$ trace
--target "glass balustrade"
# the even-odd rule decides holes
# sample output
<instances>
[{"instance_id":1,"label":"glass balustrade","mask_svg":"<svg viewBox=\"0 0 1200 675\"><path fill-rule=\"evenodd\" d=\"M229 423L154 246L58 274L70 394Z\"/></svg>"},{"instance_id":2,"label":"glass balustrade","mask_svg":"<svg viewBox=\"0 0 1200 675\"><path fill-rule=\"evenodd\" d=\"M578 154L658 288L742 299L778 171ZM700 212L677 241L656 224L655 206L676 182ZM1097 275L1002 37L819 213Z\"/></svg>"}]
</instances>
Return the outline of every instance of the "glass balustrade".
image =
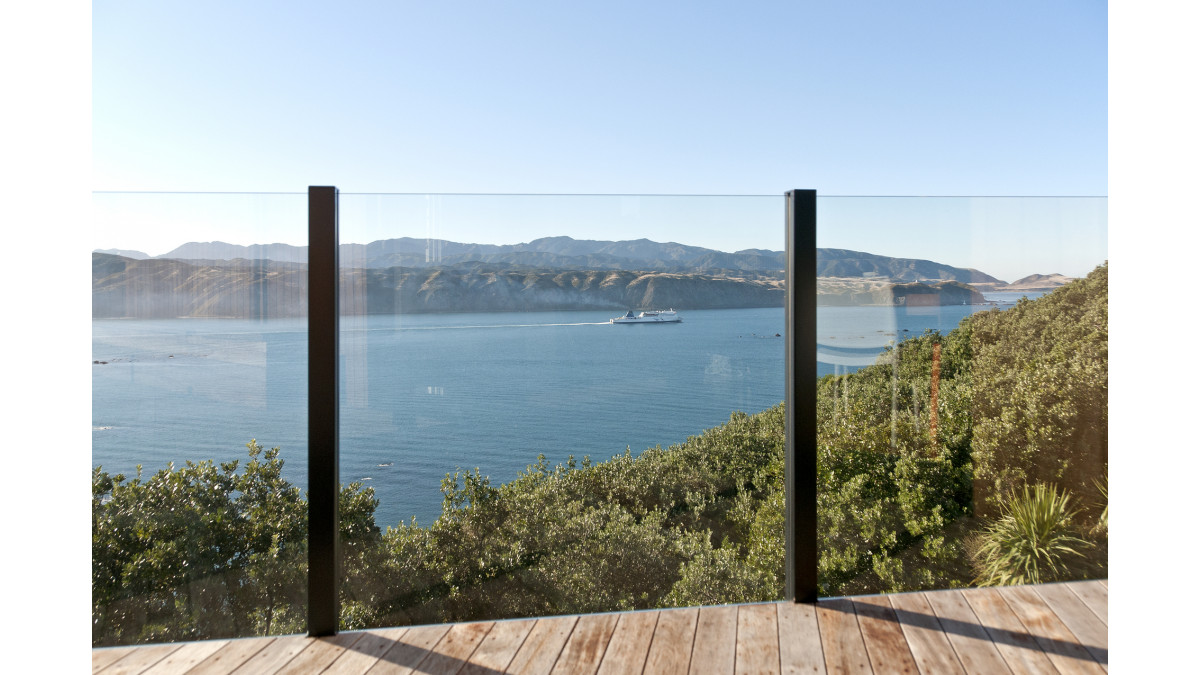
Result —
<instances>
[{"instance_id":1,"label":"glass balustrade","mask_svg":"<svg viewBox=\"0 0 1200 675\"><path fill-rule=\"evenodd\" d=\"M343 629L781 599L784 591L784 198L775 196L340 194L340 337L341 623ZM817 424L819 592L829 596L1107 576L1107 204L1105 198L905 197L818 197ZM307 551L307 199L298 194L97 193L93 263L93 642L102 645L302 632L305 628Z\"/></svg>"},{"instance_id":2,"label":"glass balustrade","mask_svg":"<svg viewBox=\"0 0 1200 675\"><path fill-rule=\"evenodd\" d=\"M765 505L781 502L783 381L783 197L343 194L339 200L342 279L342 350L341 469L355 530L345 523L343 613L353 627L550 615L780 598L783 582L767 541L782 536L757 518ZM733 573L718 589L711 579Z\"/></svg>"},{"instance_id":3,"label":"glass balustrade","mask_svg":"<svg viewBox=\"0 0 1200 675\"><path fill-rule=\"evenodd\" d=\"M818 493L820 594L828 596L1107 577L1107 206L1105 198L1016 198L994 197L915 198L821 197L818 201Z\"/></svg>"},{"instance_id":4,"label":"glass balustrade","mask_svg":"<svg viewBox=\"0 0 1200 675\"><path fill-rule=\"evenodd\" d=\"M93 645L105 645L303 632L306 614L307 320L307 202L304 194L97 193L93 197L95 251L92 256L92 501Z\"/></svg>"}]
</instances>

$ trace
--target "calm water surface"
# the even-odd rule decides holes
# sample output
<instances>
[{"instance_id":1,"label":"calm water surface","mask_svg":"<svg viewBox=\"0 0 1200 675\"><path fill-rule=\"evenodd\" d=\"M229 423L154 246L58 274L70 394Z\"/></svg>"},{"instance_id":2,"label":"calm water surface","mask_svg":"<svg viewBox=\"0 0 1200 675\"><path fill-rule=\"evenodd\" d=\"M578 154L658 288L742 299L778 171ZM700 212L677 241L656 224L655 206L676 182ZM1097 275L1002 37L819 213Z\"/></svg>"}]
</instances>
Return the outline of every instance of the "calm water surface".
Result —
<instances>
[{"instance_id":1,"label":"calm water surface","mask_svg":"<svg viewBox=\"0 0 1200 675\"><path fill-rule=\"evenodd\" d=\"M606 322L616 312L561 312L345 317L341 327L341 481L364 481L381 501L375 517L382 527L415 517L427 526L441 510L440 482L447 472L478 467L496 483L509 481L543 453L552 464L587 455L598 461L626 451L676 443L727 420L731 411L758 412L783 399L783 309L681 311L682 324L611 325ZM147 475L173 462L246 459L245 443L253 438L266 447L280 446L287 479L306 489L307 417L306 320L94 320L93 363L93 465L130 475L140 463ZM932 327L946 332L979 306L892 309L885 307L820 308L818 325L820 373L844 372L870 363L887 344Z\"/></svg>"}]
</instances>

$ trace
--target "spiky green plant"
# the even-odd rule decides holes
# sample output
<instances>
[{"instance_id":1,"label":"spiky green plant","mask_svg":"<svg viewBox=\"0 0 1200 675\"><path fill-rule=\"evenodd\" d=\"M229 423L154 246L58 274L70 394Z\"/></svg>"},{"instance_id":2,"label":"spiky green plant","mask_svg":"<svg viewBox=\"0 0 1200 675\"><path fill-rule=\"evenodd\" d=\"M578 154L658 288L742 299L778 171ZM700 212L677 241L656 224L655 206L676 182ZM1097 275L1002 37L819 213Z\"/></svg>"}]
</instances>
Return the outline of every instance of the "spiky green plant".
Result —
<instances>
[{"instance_id":1,"label":"spiky green plant","mask_svg":"<svg viewBox=\"0 0 1200 675\"><path fill-rule=\"evenodd\" d=\"M1093 531L1093 534L1107 536L1108 532L1108 477L1106 473L1102 481L1098 480L1094 482L1103 499L1103 509L1098 518L1098 521Z\"/></svg>"},{"instance_id":2,"label":"spiky green plant","mask_svg":"<svg viewBox=\"0 0 1200 675\"><path fill-rule=\"evenodd\" d=\"M1082 550L1093 546L1090 542L1075 536L1071 521L1076 512L1068 508L1070 496L1065 490L1061 495L1055 486L1038 483L1032 487L1025 485L1020 494L1010 494L1002 504L1002 516L982 534L975 556L980 572L974 583L984 586L1031 584L1062 580L1070 570L1069 562L1074 559L1084 560Z\"/></svg>"}]
</instances>

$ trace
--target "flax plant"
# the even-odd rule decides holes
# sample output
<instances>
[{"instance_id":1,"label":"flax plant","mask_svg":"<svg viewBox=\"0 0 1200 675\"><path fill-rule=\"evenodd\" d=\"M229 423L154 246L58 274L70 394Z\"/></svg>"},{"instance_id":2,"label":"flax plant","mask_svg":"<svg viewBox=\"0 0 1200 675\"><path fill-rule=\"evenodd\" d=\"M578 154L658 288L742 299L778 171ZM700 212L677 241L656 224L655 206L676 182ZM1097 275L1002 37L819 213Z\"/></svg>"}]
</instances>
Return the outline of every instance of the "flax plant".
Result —
<instances>
[{"instance_id":1,"label":"flax plant","mask_svg":"<svg viewBox=\"0 0 1200 675\"><path fill-rule=\"evenodd\" d=\"M1107 536L1108 532L1108 477L1106 473L1102 481L1098 480L1094 482L1103 499L1103 509L1093 530L1093 534Z\"/></svg>"},{"instance_id":2,"label":"flax plant","mask_svg":"<svg viewBox=\"0 0 1200 675\"><path fill-rule=\"evenodd\" d=\"M1039 483L1032 487L1024 486L1021 494L1012 494L1002 503L1002 516L982 534L975 556L980 572L974 583L984 586L1034 584L1065 579L1071 568L1068 562L1077 557L1081 563L1085 557L1080 550L1093 546L1090 542L1075 536L1071 521L1077 513L1068 507L1070 496L1066 491L1060 494L1055 486Z\"/></svg>"}]
</instances>

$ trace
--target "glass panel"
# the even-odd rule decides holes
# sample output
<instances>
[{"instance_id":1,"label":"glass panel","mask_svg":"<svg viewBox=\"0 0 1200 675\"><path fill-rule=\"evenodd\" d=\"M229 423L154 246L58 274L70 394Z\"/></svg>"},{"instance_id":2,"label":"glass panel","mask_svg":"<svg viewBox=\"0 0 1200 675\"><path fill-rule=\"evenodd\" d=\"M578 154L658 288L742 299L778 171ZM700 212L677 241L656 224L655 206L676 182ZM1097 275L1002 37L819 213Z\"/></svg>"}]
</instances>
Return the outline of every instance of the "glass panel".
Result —
<instances>
[{"instance_id":1,"label":"glass panel","mask_svg":"<svg viewBox=\"0 0 1200 675\"><path fill-rule=\"evenodd\" d=\"M93 645L109 645L302 632L306 617L307 353L307 199L305 194L163 194L97 193L93 199L95 225L92 284Z\"/></svg>"},{"instance_id":2,"label":"glass panel","mask_svg":"<svg viewBox=\"0 0 1200 675\"><path fill-rule=\"evenodd\" d=\"M343 269L341 474L345 487L343 626L353 628L777 599L782 595L783 297L783 197L543 196L497 195L342 195L339 202Z\"/></svg>"},{"instance_id":3,"label":"glass panel","mask_svg":"<svg viewBox=\"0 0 1200 675\"><path fill-rule=\"evenodd\" d=\"M980 585L1032 583L1107 576L1107 201L1103 198L820 198L818 204L818 400L820 593L829 596Z\"/></svg>"}]
</instances>

